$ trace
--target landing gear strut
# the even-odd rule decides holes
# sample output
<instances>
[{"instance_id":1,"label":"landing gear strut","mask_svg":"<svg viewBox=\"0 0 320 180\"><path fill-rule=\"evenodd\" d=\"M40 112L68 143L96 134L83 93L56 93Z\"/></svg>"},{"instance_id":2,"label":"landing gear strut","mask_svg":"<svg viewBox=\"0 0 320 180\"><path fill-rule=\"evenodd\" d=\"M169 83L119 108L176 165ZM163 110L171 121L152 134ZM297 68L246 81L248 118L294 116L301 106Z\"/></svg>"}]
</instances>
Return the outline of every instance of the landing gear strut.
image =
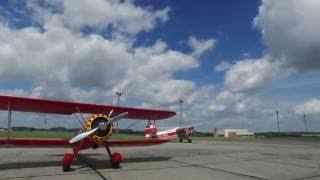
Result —
<instances>
[{"instance_id":1,"label":"landing gear strut","mask_svg":"<svg viewBox=\"0 0 320 180\"><path fill-rule=\"evenodd\" d=\"M82 139L79 144L73 149L73 154L69 153L66 153L64 156L62 167L63 171L65 172L70 171L71 167L71 165L74 159L78 154L81 149L82 149L83 145L87 140L86 139ZM108 155L110 159L111 167L115 169L119 168L119 166L122 160L122 157L120 153L118 152L116 152L112 154L110 149L108 145L105 145Z\"/></svg>"},{"instance_id":2,"label":"landing gear strut","mask_svg":"<svg viewBox=\"0 0 320 180\"><path fill-rule=\"evenodd\" d=\"M121 162L122 158L121 154L118 152L116 152L112 154L110 149L108 145L105 145L107 151L110 159L111 167L115 169L118 169Z\"/></svg>"},{"instance_id":3,"label":"landing gear strut","mask_svg":"<svg viewBox=\"0 0 320 180\"><path fill-rule=\"evenodd\" d=\"M73 154L69 153L66 153L64 156L62 167L63 171L66 172L70 171L72 162L73 162L73 160L78 154L82 148L84 143L85 143L86 139L82 139L78 145L73 149Z\"/></svg>"}]
</instances>

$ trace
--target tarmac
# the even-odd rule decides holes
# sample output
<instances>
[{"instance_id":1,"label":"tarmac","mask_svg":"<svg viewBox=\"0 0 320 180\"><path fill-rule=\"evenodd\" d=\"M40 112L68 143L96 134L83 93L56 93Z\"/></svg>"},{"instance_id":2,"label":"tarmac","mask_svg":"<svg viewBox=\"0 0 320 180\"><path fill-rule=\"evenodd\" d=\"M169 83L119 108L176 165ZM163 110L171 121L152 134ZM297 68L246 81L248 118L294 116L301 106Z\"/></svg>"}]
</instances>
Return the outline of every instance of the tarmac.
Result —
<instances>
[{"instance_id":1,"label":"tarmac","mask_svg":"<svg viewBox=\"0 0 320 180\"><path fill-rule=\"evenodd\" d=\"M256 179L320 179L320 140L311 138L274 138L270 139L223 140L207 141L194 140L193 144L185 143L168 143L156 146L125 148L112 148L112 152L121 152L123 159L119 169L112 169L106 155L105 149L101 148L94 150L91 149L83 151L72 167L72 171L66 173L62 172L61 162L64 153L72 151L70 149L60 148L0 148L0 179L65 179L70 180L74 179L81 180L108 179L106 180L116 179L127 180L144 179L155 180L159 179L166 180L173 180L178 179L189 180L229 179L227 180Z\"/></svg>"}]
</instances>

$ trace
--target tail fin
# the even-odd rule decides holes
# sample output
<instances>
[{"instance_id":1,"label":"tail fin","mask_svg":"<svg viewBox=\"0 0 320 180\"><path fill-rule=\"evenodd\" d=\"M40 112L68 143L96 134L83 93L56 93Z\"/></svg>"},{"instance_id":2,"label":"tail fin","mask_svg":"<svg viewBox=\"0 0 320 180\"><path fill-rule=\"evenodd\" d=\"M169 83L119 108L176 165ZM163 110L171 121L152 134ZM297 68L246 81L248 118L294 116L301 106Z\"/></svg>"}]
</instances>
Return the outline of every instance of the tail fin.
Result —
<instances>
[{"instance_id":1,"label":"tail fin","mask_svg":"<svg viewBox=\"0 0 320 180\"><path fill-rule=\"evenodd\" d=\"M146 139L150 139L157 138L157 130L155 126L154 125L151 120L150 121L149 119L147 124L144 133L145 131L145 137Z\"/></svg>"}]
</instances>

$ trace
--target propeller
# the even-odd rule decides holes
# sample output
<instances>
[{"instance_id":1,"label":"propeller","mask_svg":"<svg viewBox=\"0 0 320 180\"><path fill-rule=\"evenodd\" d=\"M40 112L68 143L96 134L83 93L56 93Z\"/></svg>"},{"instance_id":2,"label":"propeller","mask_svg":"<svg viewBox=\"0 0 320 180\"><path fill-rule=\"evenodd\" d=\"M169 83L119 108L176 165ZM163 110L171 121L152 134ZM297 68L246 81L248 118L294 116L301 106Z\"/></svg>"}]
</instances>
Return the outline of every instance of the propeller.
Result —
<instances>
[{"instance_id":1,"label":"propeller","mask_svg":"<svg viewBox=\"0 0 320 180\"><path fill-rule=\"evenodd\" d=\"M70 140L69 141L70 144L77 142L85 138L93 133L99 129L99 127L96 127L96 128L86 132L81 133L76 136Z\"/></svg>"},{"instance_id":2,"label":"propeller","mask_svg":"<svg viewBox=\"0 0 320 180\"><path fill-rule=\"evenodd\" d=\"M123 118L127 116L128 114L128 112L123 112L125 113L122 113L114 117L109 121L108 120L107 124L111 124L117 121L118 121Z\"/></svg>"},{"instance_id":3,"label":"propeller","mask_svg":"<svg viewBox=\"0 0 320 180\"><path fill-rule=\"evenodd\" d=\"M81 133L74 137L70 140L69 141L70 144L77 142L87 137L95 132L99 129L100 130L104 130L106 129L108 125L120 120L121 119L127 116L128 114L128 112L123 112L125 113L122 113L114 117L107 122L99 122L98 127L95 128L89 131L88 131ZM110 112L108 117L112 114L113 110L110 111L112 112Z\"/></svg>"},{"instance_id":4,"label":"propeller","mask_svg":"<svg viewBox=\"0 0 320 180\"><path fill-rule=\"evenodd\" d=\"M113 109L109 112L108 117L109 119L111 115L112 115L113 111Z\"/></svg>"}]
</instances>

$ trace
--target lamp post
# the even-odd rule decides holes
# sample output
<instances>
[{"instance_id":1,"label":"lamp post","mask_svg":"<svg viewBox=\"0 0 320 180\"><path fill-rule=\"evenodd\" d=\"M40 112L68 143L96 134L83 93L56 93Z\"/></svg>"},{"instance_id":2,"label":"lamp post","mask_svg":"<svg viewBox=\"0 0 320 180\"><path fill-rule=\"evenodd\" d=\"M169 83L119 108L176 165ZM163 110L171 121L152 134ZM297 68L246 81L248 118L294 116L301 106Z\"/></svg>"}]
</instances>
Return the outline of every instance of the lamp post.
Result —
<instances>
[{"instance_id":1,"label":"lamp post","mask_svg":"<svg viewBox=\"0 0 320 180\"><path fill-rule=\"evenodd\" d=\"M307 134L308 133L307 126L306 118L306 114L303 114L304 121L305 127L305 133Z\"/></svg>"},{"instance_id":2,"label":"lamp post","mask_svg":"<svg viewBox=\"0 0 320 180\"><path fill-rule=\"evenodd\" d=\"M118 91L116 92L117 98L117 105L119 108L120 104L120 98L123 94L123 92ZM118 133L118 120L116 123L116 133Z\"/></svg>"},{"instance_id":3,"label":"lamp post","mask_svg":"<svg viewBox=\"0 0 320 180\"><path fill-rule=\"evenodd\" d=\"M47 129L47 116L45 116L44 127L44 129Z\"/></svg>"},{"instance_id":4,"label":"lamp post","mask_svg":"<svg viewBox=\"0 0 320 180\"><path fill-rule=\"evenodd\" d=\"M278 128L278 133L280 133L280 129L278 116L279 112L278 110L274 111L276 112L276 116Z\"/></svg>"},{"instance_id":5,"label":"lamp post","mask_svg":"<svg viewBox=\"0 0 320 180\"><path fill-rule=\"evenodd\" d=\"M178 99L178 100L180 104L180 123L179 124L181 128L182 125L182 106L183 100L182 99Z\"/></svg>"}]
</instances>

